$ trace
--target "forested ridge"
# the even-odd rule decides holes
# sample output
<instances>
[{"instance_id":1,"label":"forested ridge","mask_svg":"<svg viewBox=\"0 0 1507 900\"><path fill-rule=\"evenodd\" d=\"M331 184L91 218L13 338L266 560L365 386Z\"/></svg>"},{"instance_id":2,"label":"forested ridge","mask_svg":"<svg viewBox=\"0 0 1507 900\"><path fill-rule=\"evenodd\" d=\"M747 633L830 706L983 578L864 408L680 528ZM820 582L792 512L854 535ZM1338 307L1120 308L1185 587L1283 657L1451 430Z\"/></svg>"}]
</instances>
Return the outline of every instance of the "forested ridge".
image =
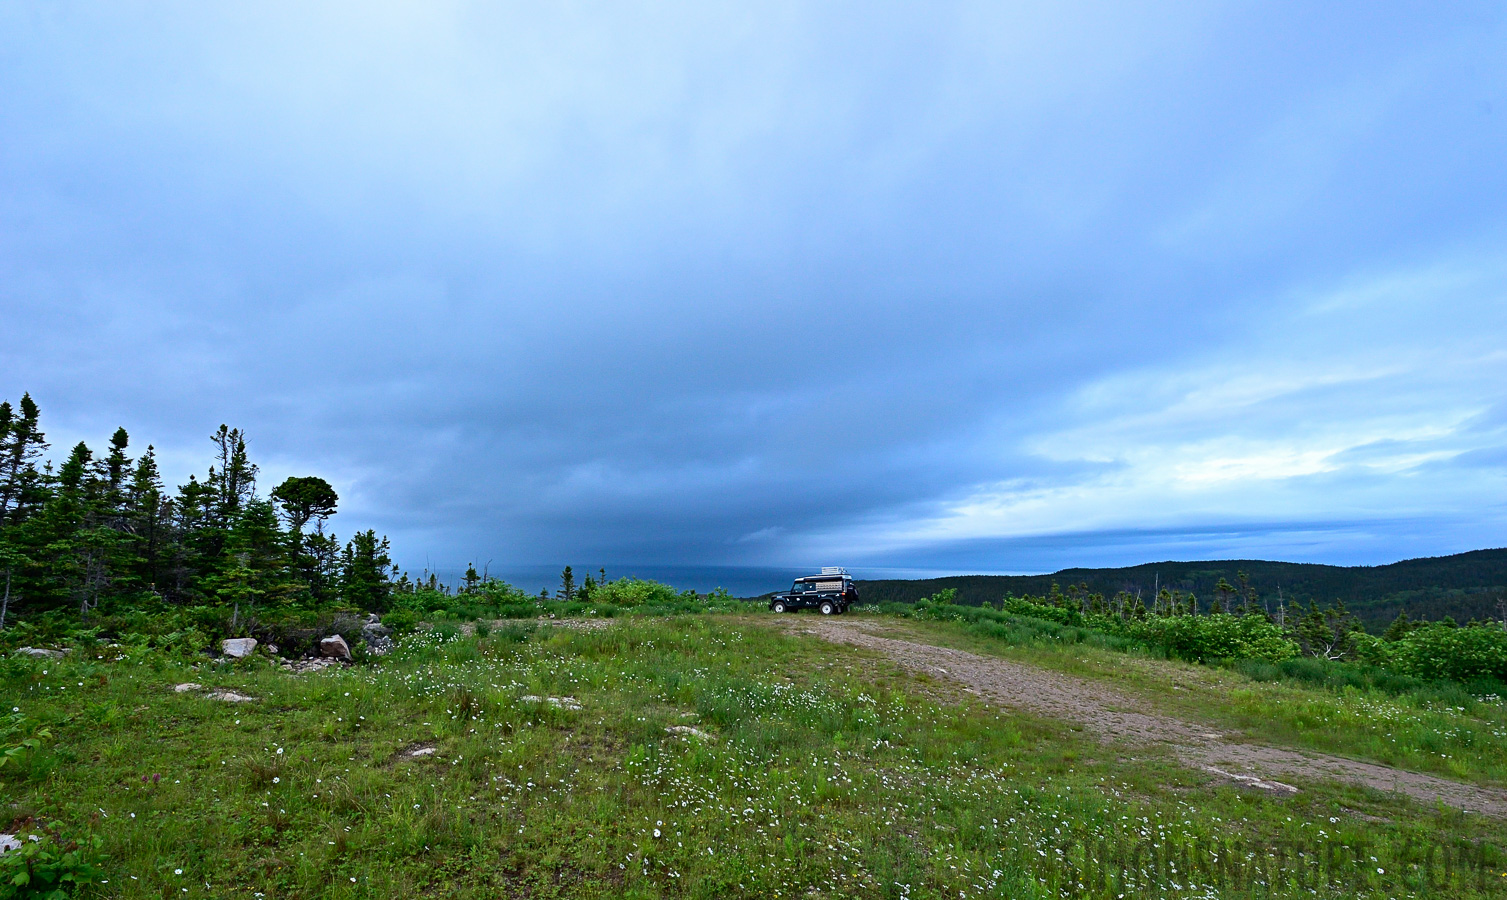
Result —
<instances>
[{"instance_id":1,"label":"forested ridge","mask_svg":"<svg viewBox=\"0 0 1507 900\"><path fill-rule=\"evenodd\" d=\"M1160 562L1120 568L1073 568L1046 575L971 575L918 580L874 580L858 582L862 597L869 602L914 602L946 589L956 590L957 603L968 605L996 604L1003 596L1048 596L1055 585L1110 597L1123 592L1141 596L1148 605L1161 589L1193 595L1210 604L1220 592L1220 582L1233 587L1244 579L1262 603L1273 608L1279 603L1328 606L1340 601L1373 632L1383 628L1405 610L1412 619L1465 621L1495 617L1507 592L1507 549L1485 549L1441 557L1413 559L1386 565L1353 567L1254 560Z\"/></svg>"},{"instance_id":2,"label":"forested ridge","mask_svg":"<svg viewBox=\"0 0 1507 900\"><path fill-rule=\"evenodd\" d=\"M248 457L246 435L224 424L210 436L212 459L206 473L170 490L163 482L152 446L136 453L125 429L116 430L101 453L80 442L57 465L44 458L49 448L37 405L27 393L16 406L0 401L0 627L66 615L87 621L108 612L194 608L234 626L254 614L295 613L337 604L367 611L382 611L396 585L386 539L367 529L342 542L325 526L338 507L338 495L328 482L315 476L289 478L264 495L258 489L258 468Z\"/></svg>"}]
</instances>

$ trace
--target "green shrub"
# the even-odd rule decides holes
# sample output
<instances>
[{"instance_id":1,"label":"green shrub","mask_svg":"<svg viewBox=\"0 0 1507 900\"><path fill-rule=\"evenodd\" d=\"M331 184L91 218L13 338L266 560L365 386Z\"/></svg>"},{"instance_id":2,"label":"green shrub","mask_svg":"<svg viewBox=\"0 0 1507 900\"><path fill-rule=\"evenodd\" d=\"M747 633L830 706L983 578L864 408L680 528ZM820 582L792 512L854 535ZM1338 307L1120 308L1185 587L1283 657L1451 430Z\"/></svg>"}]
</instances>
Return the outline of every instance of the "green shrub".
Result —
<instances>
[{"instance_id":1,"label":"green shrub","mask_svg":"<svg viewBox=\"0 0 1507 900\"><path fill-rule=\"evenodd\" d=\"M51 739L52 734L50 729L32 724L18 709L9 714L0 726L0 771L18 765L25 755L40 748L42 744Z\"/></svg>"},{"instance_id":2,"label":"green shrub","mask_svg":"<svg viewBox=\"0 0 1507 900\"><path fill-rule=\"evenodd\" d=\"M1002 602L1002 610L1006 612L1051 621L1063 625L1080 626L1084 624L1084 618L1079 610L1036 603L1024 598L1006 596Z\"/></svg>"},{"instance_id":3,"label":"green shrub","mask_svg":"<svg viewBox=\"0 0 1507 900\"><path fill-rule=\"evenodd\" d=\"M1276 624L1259 615L1238 616L1225 613L1207 615L1155 616L1142 620L1132 620L1124 627L1128 634L1164 648L1171 654L1186 660L1200 662L1213 659L1257 659L1280 663L1298 655L1299 648Z\"/></svg>"},{"instance_id":4,"label":"green shrub","mask_svg":"<svg viewBox=\"0 0 1507 900\"><path fill-rule=\"evenodd\" d=\"M1390 642L1371 639L1364 642L1362 656L1394 671L1424 679L1445 678L1463 682L1487 679L1507 682L1507 631L1495 623L1458 627L1445 623L1433 623L1410 630L1405 636Z\"/></svg>"},{"instance_id":5,"label":"green shrub","mask_svg":"<svg viewBox=\"0 0 1507 900\"><path fill-rule=\"evenodd\" d=\"M686 599L682 594L671 587L655 581L624 577L595 587L590 595L590 602L594 604L611 604L618 607L638 607L652 605L674 605Z\"/></svg>"},{"instance_id":6,"label":"green shrub","mask_svg":"<svg viewBox=\"0 0 1507 900\"><path fill-rule=\"evenodd\" d=\"M414 609L401 607L390 611L382 618L382 624L398 633L404 633L412 631L420 619L419 613Z\"/></svg>"},{"instance_id":7,"label":"green shrub","mask_svg":"<svg viewBox=\"0 0 1507 900\"><path fill-rule=\"evenodd\" d=\"M65 840L51 830L43 829L40 841L23 839L21 847L0 856L0 900L15 898L45 898L49 900L62 900L72 894L77 887L99 881L104 874L100 865L103 861L102 840L96 835L83 842Z\"/></svg>"}]
</instances>

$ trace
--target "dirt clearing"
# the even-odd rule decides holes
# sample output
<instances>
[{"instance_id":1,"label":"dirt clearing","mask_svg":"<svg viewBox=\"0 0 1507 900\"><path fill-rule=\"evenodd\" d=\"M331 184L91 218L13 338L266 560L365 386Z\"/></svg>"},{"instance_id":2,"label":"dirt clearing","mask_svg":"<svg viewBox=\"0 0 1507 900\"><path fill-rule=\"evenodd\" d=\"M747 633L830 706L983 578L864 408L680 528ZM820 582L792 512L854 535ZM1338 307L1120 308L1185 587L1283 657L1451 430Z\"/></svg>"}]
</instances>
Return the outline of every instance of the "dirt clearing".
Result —
<instances>
[{"instance_id":1,"label":"dirt clearing","mask_svg":"<svg viewBox=\"0 0 1507 900\"><path fill-rule=\"evenodd\" d=\"M908 669L942 676L990 702L1080 724L1102 741L1166 747L1182 763L1243 786L1281 794L1297 790L1277 780L1283 777L1337 780L1358 783L1382 792L1398 792L1430 806L1439 801L1452 807L1507 818L1507 791L1459 783L1438 777L1322 754L1241 742L1228 733L1150 710L1142 701L1089 681L1015 662L883 635L877 625L824 617L784 623L793 632L815 634L827 640L876 651Z\"/></svg>"}]
</instances>

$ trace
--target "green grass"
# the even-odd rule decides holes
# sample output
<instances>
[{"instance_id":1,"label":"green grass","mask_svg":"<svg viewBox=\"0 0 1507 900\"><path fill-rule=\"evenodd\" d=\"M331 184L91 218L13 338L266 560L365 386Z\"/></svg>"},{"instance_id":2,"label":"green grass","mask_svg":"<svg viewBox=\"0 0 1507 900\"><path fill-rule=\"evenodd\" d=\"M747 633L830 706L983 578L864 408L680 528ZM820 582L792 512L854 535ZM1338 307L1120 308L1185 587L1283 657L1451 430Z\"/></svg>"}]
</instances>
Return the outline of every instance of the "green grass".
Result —
<instances>
[{"instance_id":1,"label":"green grass","mask_svg":"<svg viewBox=\"0 0 1507 900\"><path fill-rule=\"evenodd\" d=\"M998 655L1105 682L1178 716L1240 731L1255 740L1316 750L1481 784L1507 786L1507 697L1475 697L1466 687L1452 682L1422 683L1413 679L1361 677L1360 670L1304 658L1277 665L1248 661L1227 669L1165 659L1151 651L1094 632L1026 619L1017 625L876 618L902 627L922 639Z\"/></svg>"},{"instance_id":2,"label":"green grass","mask_svg":"<svg viewBox=\"0 0 1507 900\"><path fill-rule=\"evenodd\" d=\"M190 665L140 650L118 659L6 660L1 671L5 707L52 729L54 739L0 773L9 814L24 831L43 821L70 835L102 837L106 882L89 890L121 897L914 897L1203 896L1223 878L1223 896L1504 896L1499 823L1346 787L1316 783L1287 801L1218 785L1158 755L1125 760L1063 724L1003 713L869 654L775 631L772 615L750 614L619 621L592 632L514 622L468 637L451 627L404 639L395 654L373 664L294 677L259 662ZM229 704L171 690L183 680L250 694L255 703ZM711 740L666 733L677 724L697 727ZM1484 880L1469 862L1484 853L1492 874ZM1266 884L1242 887L1256 863ZM547 701L574 698L580 710Z\"/></svg>"}]
</instances>

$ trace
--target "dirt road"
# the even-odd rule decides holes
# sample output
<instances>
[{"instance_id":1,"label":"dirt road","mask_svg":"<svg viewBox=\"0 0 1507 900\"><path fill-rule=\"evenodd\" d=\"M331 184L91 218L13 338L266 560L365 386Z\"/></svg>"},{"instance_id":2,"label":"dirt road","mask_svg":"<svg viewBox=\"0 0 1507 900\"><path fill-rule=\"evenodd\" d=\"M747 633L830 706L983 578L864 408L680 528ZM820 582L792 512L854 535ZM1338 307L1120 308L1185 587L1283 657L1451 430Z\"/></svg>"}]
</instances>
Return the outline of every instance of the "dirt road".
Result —
<instances>
[{"instance_id":1,"label":"dirt road","mask_svg":"<svg viewBox=\"0 0 1507 900\"><path fill-rule=\"evenodd\" d=\"M884 635L878 625L845 619L804 618L784 623L791 631L815 634L827 640L877 651L908 669L943 676L991 702L1050 717L1077 722L1102 741L1165 746L1183 763L1245 786L1277 793L1297 793L1297 789L1274 779L1285 777L1326 778L1355 782L1385 792L1399 792L1431 806L1438 800L1453 807L1507 818L1507 791L1458 783L1442 778L1321 754L1240 742L1227 733L1150 710L1144 702L1089 681L1028 665Z\"/></svg>"}]
</instances>

